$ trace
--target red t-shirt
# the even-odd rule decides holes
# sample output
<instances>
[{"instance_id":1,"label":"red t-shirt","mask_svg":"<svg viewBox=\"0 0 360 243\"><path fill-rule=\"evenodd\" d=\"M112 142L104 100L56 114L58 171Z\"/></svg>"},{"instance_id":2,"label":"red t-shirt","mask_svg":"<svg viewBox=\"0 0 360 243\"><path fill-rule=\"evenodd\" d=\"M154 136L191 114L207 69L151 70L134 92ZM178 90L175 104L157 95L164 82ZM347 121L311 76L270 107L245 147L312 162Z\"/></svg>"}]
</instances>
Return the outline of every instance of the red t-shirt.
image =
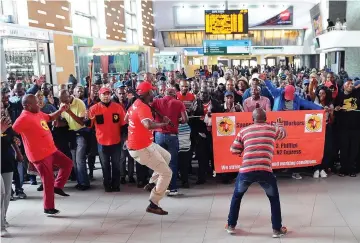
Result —
<instances>
[{"instance_id":1,"label":"red t-shirt","mask_svg":"<svg viewBox=\"0 0 360 243\"><path fill-rule=\"evenodd\" d=\"M193 102L195 99L195 95L189 92L186 93L186 95L182 95L181 92L177 92L176 95L177 95L177 99L181 101L186 102L184 101Z\"/></svg>"},{"instance_id":2,"label":"red t-shirt","mask_svg":"<svg viewBox=\"0 0 360 243\"><path fill-rule=\"evenodd\" d=\"M157 99L153 102L152 106L157 110L158 110L161 115L166 116L169 118L174 125L174 127L170 125L155 130L163 133L174 134L178 134L178 129L179 119L181 116L181 112L185 112L186 110L185 105L180 101L170 96L166 96L163 98ZM162 122L162 120L159 116L155 116L155 121L160 122Z\"/></svg>"},{"instance_id":3,"label":"red t-shirt","mask_svg":"<svg viewBox=\"0 0 360 243\"><path fill-rule=\"evenodd\" d=\"M109 146L107 145L112 145L120 143L121 137L121 126L125 125L126 123L124 119L125 117L125 111L121 105L114 102L111 102L107 108L104 104L100 102L90 108L89 113L89 117L94 121L96 133L96 137L99 144Z\"/></svg>"},{"instance_id":4,"label":"red t-shirt","mask_svg":"<svg viewBox=\"0 0 360 243\"><path fill-rule=\"evenodd\" d=\"M57 151L51 132L47 124L50 120L50 116L42 112L34 113L28 112L30 111L23 110L21 114L18 118L13 125L13 130L17 133L21 135L27 157L30 162L34 162L42 160L49 156Z\"/></svg>"},{"instance_id":5,"label":"red t-shirt","mask_svg":"<svg viewBox=\"0 0 360 243\"><path fill-rule=\"evenodd\" d=\"M128 130L128 138L127 147L132 150L139 150L147 147L151 145L153 141L153 135L152 131L147 129L141 122L146 119L153 120L151 109L138 98L133 104L127 111L129 123Z\"/></svg>"}]
</instances>

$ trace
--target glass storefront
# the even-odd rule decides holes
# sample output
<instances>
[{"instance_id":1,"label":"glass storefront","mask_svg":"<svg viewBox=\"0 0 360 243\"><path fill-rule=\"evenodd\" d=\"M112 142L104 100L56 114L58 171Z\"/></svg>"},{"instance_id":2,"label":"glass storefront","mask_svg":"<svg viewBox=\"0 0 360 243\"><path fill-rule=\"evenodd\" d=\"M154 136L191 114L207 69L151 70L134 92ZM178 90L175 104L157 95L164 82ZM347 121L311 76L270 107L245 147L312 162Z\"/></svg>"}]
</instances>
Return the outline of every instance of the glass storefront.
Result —
<instances>
[{"instance_id":1,"label":"glass storefront","mask_svg":"<svg viewBox=\"0 0 360 243\"><path fill-rule=\"evenodd\" d=\"M11 75L20 80L30 80L33 75L39 76L44 75L47 77L47 81L50 81L50 67L48 51L48 43L40 42L33 40L27 40L8 38L3 38L2 42L4 50L5 62L5 69L6 75Z\"/></svg>"},{"instance_id":2,"label":"glass storefront","mask_svg":"<svg viewBox=\"0 0 360 243\"><path fill-rule=\"evenodd\" d=\"M206 35L204 30L192 31L161 31L165 47L202 47L204 39L211 40L251 40L253 46L291 46L289 45L299 46L303 45L304 35L305 30L286 30L270 29L266 30L250 30L248 34L239 34L217 35Z\"/></svg>"},{"instance_id":3,"label":"glass storefront","mask_svg":"<svg viewBox=\"0 0 360 243\"><path fill-rule=\"evenodd\" d=\"M155 67L160 69L163 70L174 70L179 69L180 65L180 56L172 55L159 55L154 57L155 61ZM199 64L200 66L200 62L199 60Z\"/></svg>"}]
</instances>

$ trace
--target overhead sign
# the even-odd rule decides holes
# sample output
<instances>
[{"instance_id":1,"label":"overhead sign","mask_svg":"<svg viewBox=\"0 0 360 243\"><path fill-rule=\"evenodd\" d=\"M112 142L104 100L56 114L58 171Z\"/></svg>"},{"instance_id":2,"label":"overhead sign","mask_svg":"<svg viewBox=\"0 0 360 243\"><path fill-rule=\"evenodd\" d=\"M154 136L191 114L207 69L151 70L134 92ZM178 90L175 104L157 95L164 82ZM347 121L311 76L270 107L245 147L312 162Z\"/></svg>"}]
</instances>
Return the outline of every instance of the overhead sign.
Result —
<instances>
[{"instance_id":1,"label":"overhead sign","mask_svg":"<svg viewBox=\"0 0 360 243\"><path fill-rule=\"evenodd\" d=\"M205 10L205 34L213 34L215 35L220 34L244 34L248 33L248 11L246 8L241 10Z\"/></svg>"},{"instance_id":2,"label":"overhead sign","mask_svg":"<svg viewBox=\"0 0 360 243\"><path fill-rule=\"evenodd\" d=\"M203 44L204 55L248 55L250 51L251 44L251 40L205 40L204 39Z\"/></svg>"},{"instance_id":3,"label":"overhead sign","mask_svg":"<svg viewBox=\"0 0 360 243\"><path fill-rule=\"evenodd\" d=\"M286 9L282 11L278 14L264 21L259 23L252 26L251 27L270 26L278 26L289 25L293 25L293 6L291 6Z\"/></svg>"},{"instance_id":4,"label":"overhead sign","mask_svg":"<svg viewBox=\"0 0 360 243\"><path fill-rule=\"evenodd\" d=\"M204 53L204 49L202 48L184 48L184 54L185 56L198 55L203 55Z\"/></svg>"},{"instance_id":5,"label":"overhead sign","mask_svg":"<svg viewBox=\"0 0 360 243\"><path fill-rule=\"evenodd\" d=\"M92 38L88 38L84 37L73 36L73 43L74 45L83 46L93 46L93 40Z\"/></svg>"},{"instance_id":6,"label":"overhead sign","mask_svg":"<svg viewBox=\"0 0 360 243\"><path fill-rule=\"evenodd\" d=\"M9 25L3 24L1 25L0 26L0 37L14 37L32 39L49 41L50 39L49 32L31 28L27 27L19 27L15 25Z\"/></svg>"}]
</instances>

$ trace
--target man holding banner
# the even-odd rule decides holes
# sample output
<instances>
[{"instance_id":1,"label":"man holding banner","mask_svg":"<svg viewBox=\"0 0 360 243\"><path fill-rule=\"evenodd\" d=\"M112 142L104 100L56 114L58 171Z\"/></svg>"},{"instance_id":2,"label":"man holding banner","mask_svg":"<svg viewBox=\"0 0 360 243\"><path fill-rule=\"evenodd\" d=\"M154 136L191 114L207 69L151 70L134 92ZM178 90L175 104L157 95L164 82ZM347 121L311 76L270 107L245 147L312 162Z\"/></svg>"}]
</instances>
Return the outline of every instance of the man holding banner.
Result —
<instances>
[{"instance_id":1,"label":"man holding banner","mask_svg":"<svg viewBox=\"0 0 360 243\"><path fill-rule=\"evenodd\" d=\"M279 238L287 233L287 229L282 224L280 201L276 178L272 172L272 159L274 154L275 144L275 140L283 140L286 136L286 132L281 122L281 119L278 119L276 125L270 125L266 123L266 112L261 108L256 108L252 114L254 123L240 130L231 146L230 151L234 154L241 156L243 152L243 160L241 164L239 173L236 180L234 193L231 201L230 210L228 217L228 222L224 229L230 234L234 234L239 214L241 200L245 193L252 183L258 182L265 191L269 199L271 206L271 216L273 232L273 238Z\"/></svg>"}]
</instances>

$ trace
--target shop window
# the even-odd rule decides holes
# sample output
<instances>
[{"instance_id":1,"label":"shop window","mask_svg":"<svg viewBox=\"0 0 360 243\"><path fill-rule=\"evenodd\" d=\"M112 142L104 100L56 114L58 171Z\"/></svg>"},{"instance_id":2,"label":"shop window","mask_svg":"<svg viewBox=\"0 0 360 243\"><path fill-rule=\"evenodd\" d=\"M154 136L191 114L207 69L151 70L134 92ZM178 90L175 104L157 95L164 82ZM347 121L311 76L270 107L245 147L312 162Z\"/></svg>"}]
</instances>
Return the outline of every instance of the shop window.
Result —
<instances>
[{"instance_id":1,"label":"shop window","mask_svg":"<svg viewBox=\"0 0 360 243\"><path fill-rule=\"evenodd\" d=\"M188 46L187 43L185 35L185 32L178 32L178 34L179 42L180 46Z\"/></svg>"}]
</instances>

